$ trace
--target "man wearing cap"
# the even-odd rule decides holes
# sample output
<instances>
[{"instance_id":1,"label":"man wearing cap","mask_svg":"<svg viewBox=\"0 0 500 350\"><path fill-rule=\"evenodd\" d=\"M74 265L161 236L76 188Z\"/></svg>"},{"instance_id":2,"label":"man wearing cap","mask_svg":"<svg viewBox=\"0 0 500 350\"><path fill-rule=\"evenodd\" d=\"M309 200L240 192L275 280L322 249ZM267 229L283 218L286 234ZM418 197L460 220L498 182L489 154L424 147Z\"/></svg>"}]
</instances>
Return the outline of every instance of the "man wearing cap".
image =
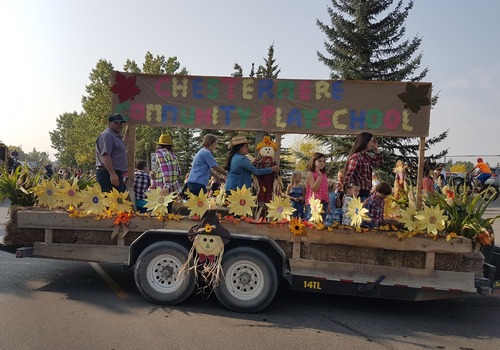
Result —
<instances>
[{"instance_id":1,"label":"man wearing cap","mask_svg":"<svg viewBox=\"0 0 500 350\"><path fill-rule=\"evenodd\" d=\"M264 175L279 171L279 166L273 165L272 167L257 169L246 156L248 153L248 148L250 141L244 136L240 135L232 138L229 151L224 169L227 171L226 192L230 194L230 190L235 190L238 188L242 188L244 184L248 188L250 188L252 184L252 175Z\"/></svg>"},{"instance_id":2,"label":"man wearing cap","mask_svg":"<svg viewBox=\"0 0 500 350\"><path fill-rule=\"evenodd\" d=\"M126 122L120 114L113 113L108 118L108 128L101 133L97 138L96 143L96 181L100 184L102 192L110 192L114 186L120 192L126 191L126 187L123 180L124 174L128 169L128 161L126 151L126 147L121 135L123 127Z\"/></svg>"},{"instance_id":3,"label":"man wearing cap","mask_svg":"<svg viewBox=\"0 0 500 350\"><path fill-rule=\"evenodd\" d=\"M181 172L178 160L173 150L173 142L171 136L167 134L161 134L158 142L154 141L157 145L156 155L157 161L157 172L156 174L157 186L162 189L162 194L166 195L166 194L174 192L181 193L181 187L180 182L181 176ZM169 202L168 209L169 213L171 213L172 207L172 202Z\"/></svg>"}]
</instances>

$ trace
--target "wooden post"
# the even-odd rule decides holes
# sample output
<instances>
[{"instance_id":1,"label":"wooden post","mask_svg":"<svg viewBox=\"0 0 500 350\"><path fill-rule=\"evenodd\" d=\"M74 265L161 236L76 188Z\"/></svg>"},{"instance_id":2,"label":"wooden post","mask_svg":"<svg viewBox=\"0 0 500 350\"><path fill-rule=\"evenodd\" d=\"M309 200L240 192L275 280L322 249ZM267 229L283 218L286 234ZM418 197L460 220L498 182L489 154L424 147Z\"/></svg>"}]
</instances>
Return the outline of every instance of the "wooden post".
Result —
<instances>
[{"instance_id":1,"label":"wooden post","mask_svg":"<svg viewBox=\"0 0 500 350\"><path fill-rule=\"evenodd\" d=\"M279 166L280 162L280 154L282 139L282 133L276 133L275 136L275 141L277 144L278 148L276 152L275 151L274 159L277 163Z\"/></svg>"},{"instance_id":2,"label":"wooden post","mask_svg":"<svg viewBox=\"0 0 500 350\"><path fill-rule=\"evenodd\" d=\"M417 188L416 209L420 211L422 204L422 188L423 174L423 170L425 154L425 137L421 137L420 139L419 150L418 171L417 176Z\"/></svg>"},{"instance_id":3,"label":"wooden post","mask_svg":"<svg viewBox=\"0 0 500 350\"><path fill-rule=\"evenodd\" d=\"M52 243L53 241L53 229L51 228L45 228L45 237L44 242L47 243Z\"/></svg>"},{"instance_id":4,"label":"wooden post","mask_svg":"<svg viewBox=\"0 0 500 350\"><path fill-rule=\"evenodd\" d=\"M125 132L124 141L126 145L127 152L128 166L128 173L126 186L129 192L130 196L130 200L132 201L134 210L137 210L135 201L134 184L135 159L136 129L136 125L127 125L127 128Z\"/></svg>"}]
</instances>

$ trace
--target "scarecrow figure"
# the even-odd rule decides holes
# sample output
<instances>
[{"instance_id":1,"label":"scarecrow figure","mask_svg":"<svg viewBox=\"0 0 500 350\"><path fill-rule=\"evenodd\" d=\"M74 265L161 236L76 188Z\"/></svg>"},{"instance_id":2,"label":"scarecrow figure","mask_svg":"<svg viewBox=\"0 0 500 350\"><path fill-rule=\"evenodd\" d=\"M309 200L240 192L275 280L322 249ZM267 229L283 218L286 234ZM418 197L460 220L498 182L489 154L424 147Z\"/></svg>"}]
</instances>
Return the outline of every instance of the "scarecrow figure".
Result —
<instances>
[{"instance_id":1,"label":"scarecrow figure","mask_svg":"<svg viewBox=\"0 0 500 350\"><path fill-rule=\"evenodd\" d=\"M189 253L188 258L181 270L190 269L196 269L197 273L203 280L208 288L212 289L217 286L223 273L222 270L221 262L224 251L224 245L230 241L230 232L220 225L217 215L215 210L207 210L202 218L201 223L192 227L188 232L189 239L193 241L193 245ZM189 267L191 261L194 263Z\"/></svg>"},{"instance_id":2,"label":"scarecrow figure","mask_svg":"<svg viewBox=\"0 0 500 350\"><path fill-rule=\"evenodd\" d=\"M275 152L278 148L277 143L271 140L269 136L264 136L263 141L257 144L256 148L258 155L252 163L257 168L268 168L278 164L274 159ZM258 186L257 201L260 203L269 203L273 197L273 191L276 187L275 182L278 176L274 172L270 174L262 175L257 176Z\"/></svg>"}]
</instances>

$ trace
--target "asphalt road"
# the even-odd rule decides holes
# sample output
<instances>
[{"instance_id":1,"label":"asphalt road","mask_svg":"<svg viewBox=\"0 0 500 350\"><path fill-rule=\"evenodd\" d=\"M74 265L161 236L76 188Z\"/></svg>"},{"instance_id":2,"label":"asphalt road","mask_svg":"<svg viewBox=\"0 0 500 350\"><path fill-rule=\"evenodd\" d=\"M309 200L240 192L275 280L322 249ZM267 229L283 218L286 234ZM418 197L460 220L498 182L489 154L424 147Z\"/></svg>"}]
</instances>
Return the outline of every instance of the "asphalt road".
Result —
<instances>
[{"instance_id":1,"label":"asphalt road","mask_svg":"<svg viewBox=\"0 0 500 350\"><path fill-rule=\"evenodd\" d=\"M226 310L213 295L194 295L181 305L168 307L151 304L142 297L134 284L133 271L122 271L121 266L31 258L17 259L12 253L0 252L0 349L49 349L53 350L82 349L138 349L142 348L185 349L431 349L467 349L482 350L500 348L500 295L428 302L406 302L282 291L266 310L256 314L240 314ZM486 215L500 214L500 205L492 208ZM6 217L6 206L0 208L0 220Z\"/></svg>"}]
</instances>

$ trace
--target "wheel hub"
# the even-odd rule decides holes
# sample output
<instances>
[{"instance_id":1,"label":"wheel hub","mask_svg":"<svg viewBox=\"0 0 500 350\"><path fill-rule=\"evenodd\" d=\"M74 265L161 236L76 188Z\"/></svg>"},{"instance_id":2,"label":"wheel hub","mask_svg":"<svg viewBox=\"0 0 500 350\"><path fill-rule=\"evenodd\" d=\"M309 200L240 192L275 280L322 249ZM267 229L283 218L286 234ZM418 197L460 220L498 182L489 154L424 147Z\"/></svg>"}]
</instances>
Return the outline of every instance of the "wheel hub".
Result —
<instances>
[{"instance_id":1,"label":"wheel hub","mask_svg":"<svg viewBox=\"0 0 500 350\"><path fill-rule=\"evenodd\" d=\"M173 268L170 266L163 266L160 270L159 272L161 276L162 277L167 279L168 278L172 276L174 271L173 272Z\"/></svg>"},{"instance_id":2,"label":"wheel hub","mask_svg":"<svg viewBox=\"0 0 500 350\"><path fill-rule=\"evenodd\" d=\"M239 277L240 283L246 285L250 283L252 278L250 274L247 272L242 272Z\"/></svg>"}]
</instances>

